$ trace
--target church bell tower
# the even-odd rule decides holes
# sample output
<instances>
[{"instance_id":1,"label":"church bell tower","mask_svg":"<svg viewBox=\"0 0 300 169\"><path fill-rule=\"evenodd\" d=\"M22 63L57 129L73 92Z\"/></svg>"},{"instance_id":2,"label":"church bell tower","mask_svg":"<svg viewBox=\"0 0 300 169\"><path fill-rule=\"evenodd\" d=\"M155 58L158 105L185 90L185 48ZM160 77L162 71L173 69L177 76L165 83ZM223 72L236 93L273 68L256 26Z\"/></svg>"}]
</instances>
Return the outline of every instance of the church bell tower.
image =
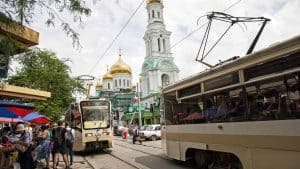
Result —
<instances>
[{"instance_id":1,"label":"church bell tower","mask_svg":"<svg viewBox=\"0 0 300 169\"><path fill-rule=\"evenodd\" d=\"M142 95L142 98L148 97L155 93L159 93L163 87L178 80L178 76L179 70L174 62L174 58L172 57L170 41L171 32L166 30L166 27L164 23L164 6L162 0L147 0L147 6L148 22L147 29L143 38L145 42L146 50L146 56L142 67L142 71L140 74L141 78L140 79Z\"/></svg>"}]
</instances>

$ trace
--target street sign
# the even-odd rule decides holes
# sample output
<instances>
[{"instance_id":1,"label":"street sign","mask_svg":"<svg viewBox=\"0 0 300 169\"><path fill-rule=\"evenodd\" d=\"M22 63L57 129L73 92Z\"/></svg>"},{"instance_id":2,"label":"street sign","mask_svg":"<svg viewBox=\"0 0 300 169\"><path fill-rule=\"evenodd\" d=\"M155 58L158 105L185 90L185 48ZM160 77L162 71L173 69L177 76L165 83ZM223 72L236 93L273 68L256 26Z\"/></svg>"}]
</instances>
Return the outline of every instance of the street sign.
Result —
<instances>
[{"instance_id":1,"label":"street sign","mask_svg":"<svg viewBox=\"0 0 300 169\"><path fill-rule=\"evenodd\" d=\"M139 107L137 106L129 106L128 110L130 113L134 112L138 112L139 111ZM145 106L140 106L140 110L143 111L145 111Z\"/></svg>"}]
</instances>

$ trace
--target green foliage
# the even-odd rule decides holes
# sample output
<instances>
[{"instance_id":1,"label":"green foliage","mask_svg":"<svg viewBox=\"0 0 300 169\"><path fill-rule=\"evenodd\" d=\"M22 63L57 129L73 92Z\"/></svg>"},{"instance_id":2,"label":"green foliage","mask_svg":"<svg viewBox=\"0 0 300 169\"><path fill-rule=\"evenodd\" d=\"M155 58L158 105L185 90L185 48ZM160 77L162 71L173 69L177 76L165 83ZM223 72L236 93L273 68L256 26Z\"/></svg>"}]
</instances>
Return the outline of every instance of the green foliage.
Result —
<instances>
[{"instance_id":1,"label":"green foliage","mask_svg":"<svg viewBox=\"0 0 300 169\"><path fill-rule=\"evenodd\" d=\"M86 0L0 0L0 21L7 21L7 17L10 21L15 20L21 24L26 23L28 24L34 20L35 13L36 14L44 13L48 15L48 17L44 23L48 26L55 26L56 22L60 23L63 30L67 35L67 36L71 37L73 41L73 45L77 47L81 47L79 42L79 38L78 34L61 16L62 13L66 14L73 17L73 21L76 23L82 23L82 16L90 16L92 10L86 6Z\"/></svg>"},{"instance_id":2,"label":"green foliage","mask_svg":"<svg viewBox=\"0 0 300 169\"><path fill-rule=\"evenodd\" d=\"M46 50L34 49L26 53L18 59L22 67L17 71L16 75L9 77L8 82L14 85L36 89L47 91L51 92L51 98L46 101L35 101L31 103L38 108L40 113L49 117L53 120L57 120L64 112L68 106L74 99L71 95L76 91L82 93L85 91L82 83L74 78L70 77L69 72L69 68L64 62L60 60L56 57L55 53Z\"/></svg>"},{"instance_id":3,"label":"green foliage","mask_svg":"<svg viewBox=\"0 0 300 169\"><path fill-rule=\"evenodd\" d=\"M7 77L7 73L9 68L8 64L11 56L16 54L17 53L21 53L26 51L27 49L24 47L18 42L9 36L5 36L0 42L0 78L5 78Z\"/></svg>"}]
</instances>

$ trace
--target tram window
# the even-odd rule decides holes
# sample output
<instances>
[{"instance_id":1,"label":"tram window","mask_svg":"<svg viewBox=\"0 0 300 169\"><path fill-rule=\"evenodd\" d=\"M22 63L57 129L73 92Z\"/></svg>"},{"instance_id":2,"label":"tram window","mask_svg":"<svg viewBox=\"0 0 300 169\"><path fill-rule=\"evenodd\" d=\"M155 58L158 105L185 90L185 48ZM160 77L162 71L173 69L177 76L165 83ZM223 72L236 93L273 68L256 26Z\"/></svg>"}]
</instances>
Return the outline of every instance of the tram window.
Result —
<instances>
[{"instance_id":1,"label":"tram window","mask_svg":"<svg viewBox=\"0 0 300 169\"><path fill-rule=\"evenodd\" d=\"M287 70L300 67L300 53L297 53L283 57L257 65L256 66L245 69L245 75L246 81L258 77L271 74L274 73L278 73Z\"/></svg>"},{"instance_id":2,"label":"tram window","mask_svg":"<svg viewBox=\"0 0 300 169\"><path fill-rule=\"evenodd\" d=\"M198 84L182 89L178 91L178 94L179 98L186 96L188 96L192 94L200 93L201 91L201 87L199 83Z\"/></svg>"},{"instance_id":3,"label":"tram window","mask_svg":"<svg viewBox=\"0 0 300 169\"><path fill-rule=\"evenodd\" d=\"M219 87L223 87L239 83L239 79L238 74L239 73L235 72L230 74L220 76L220 77L215 78L208 80L204 82L204 90L207 91L219 88Z\"/></svg>"}]
</instances>

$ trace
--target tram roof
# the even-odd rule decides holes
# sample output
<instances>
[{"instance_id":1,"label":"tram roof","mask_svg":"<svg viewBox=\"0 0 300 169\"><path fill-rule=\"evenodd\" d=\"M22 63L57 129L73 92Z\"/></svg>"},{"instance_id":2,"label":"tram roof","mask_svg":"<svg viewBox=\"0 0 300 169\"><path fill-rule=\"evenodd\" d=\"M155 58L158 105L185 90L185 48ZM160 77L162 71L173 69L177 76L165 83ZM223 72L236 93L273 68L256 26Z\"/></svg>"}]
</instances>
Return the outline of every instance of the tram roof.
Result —
<instances>
[{"instance_id":1,"label":"tram roof","mask_svg":"<svg viewBox=\"0 0 300 169\"><path fill-rule=\"evenodd\" d=\"M300 35L296 36L282 42L278 42L267 47L245 56L229 62L225 63L221 65L195 74L191 76L185 78L163 88L162 93L167 93L176 91L176 90L191 86L209 79L220 76L246 68L255 65L284 55L288 55L300 51Z\"/></svg>"}]
</instances>

